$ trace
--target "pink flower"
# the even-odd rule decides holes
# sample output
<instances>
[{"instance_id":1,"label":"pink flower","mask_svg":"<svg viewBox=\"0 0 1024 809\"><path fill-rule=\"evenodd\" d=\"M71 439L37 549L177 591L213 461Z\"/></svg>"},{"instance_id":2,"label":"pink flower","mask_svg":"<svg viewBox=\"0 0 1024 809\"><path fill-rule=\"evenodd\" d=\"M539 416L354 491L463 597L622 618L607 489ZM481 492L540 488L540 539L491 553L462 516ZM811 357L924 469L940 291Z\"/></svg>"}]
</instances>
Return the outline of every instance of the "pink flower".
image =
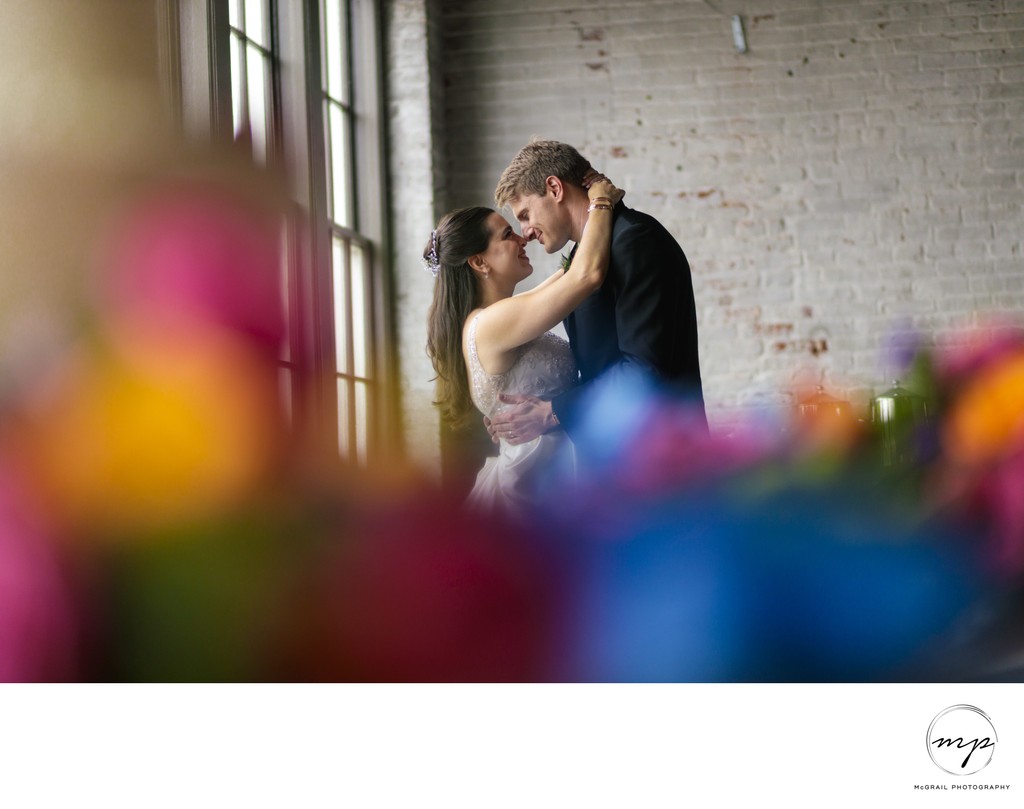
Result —
<instances>
[{"instance_id":1,"label":"pink flower","mask_svg":"<svg viewBox=\"0 0 1024 809\"><path fill-rule=\"evenodd\" d=\"M1020 496L1024 488L1024 449L989 465L970 467L955 465L943 467L937 480L936 499L947 513L972 525L982 540L980 554L991 571L999 577L1012 579L1024 574L1024 499Z\"/></svg>"},{"instance_id":2,"label":"pink flower","mask_svg":"<svg viewBox=\"0 0 1024 809\"><path fill-rule=\"evenodd\" d=\"M979 329L958 336L935 354L935 367L939 384L954 394L964 381L975 376L985 368L990 367L1010 355L1024 351L1024 330L1010 325L996 325L988 329Z\"/></svg>"},{"instance_id":3,"label":"pink flower","mask_svg":"<svg viewBox=\"0 0 1024 809\"><path fill-rule=\"evenodd\" d=\"M316 558L293 601L288 623L283 679L310 681L535 681L543 676L549 646L553 591L548 570L537 560L520 530L498 519L464 513L455 501L439 492L426 490L408 495L396 493L385 506L360 507L348 514L323 555Z\"/></svg>"},{"instance_id":4,"label":"pink flower","mask_svg":"<svg viewBox=\"0 0 1024 809\"><path fill-rule=\"evenodd\" d=\"M155 190L118 222L107 248L104 270L108 273L108 286L103 292L116 311L129 312L167 324L196 320L242 333L276 356L284 334L284 309L282 297L280 237L284 218L258 200L244 201L238 193L207 185L183 184Z\"/></svg>"},{"instance_id":5,"label":"pink flower","mask_svg":"<svg viewBox=\"0 0 1024 809\"><path fill-rule=\"evenodd\" d=\"M75 680L78 675L78 628L68 574L62 565L58 549L43 522L29 507L29 497L6 464L0 461L0 682L38 682Z\"/></svg>"}]
</instances>

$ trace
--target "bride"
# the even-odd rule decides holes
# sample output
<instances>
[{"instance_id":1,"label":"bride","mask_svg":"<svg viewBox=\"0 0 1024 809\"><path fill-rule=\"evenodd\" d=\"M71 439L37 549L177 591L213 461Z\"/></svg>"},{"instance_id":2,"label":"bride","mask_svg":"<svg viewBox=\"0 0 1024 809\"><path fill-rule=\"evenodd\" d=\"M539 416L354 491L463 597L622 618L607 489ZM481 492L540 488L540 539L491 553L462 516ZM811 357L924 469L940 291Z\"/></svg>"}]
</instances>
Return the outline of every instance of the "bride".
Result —
<instances>
[{"instance_id":1,"label":"bride","mask_svg":"<svg viewBox=\"0 0 1024 809\"><path fill-rule=\"evenodd\" d=\"M443 216L424 251L424 262L437 278L429 314L427 350L437 375L439 408L443 419L457 427L472 418L474 407L489 419L503 407L497 396L503 393L531 395L547 400L571 387L578 377L569 343L549 331L603 284L609 261L613 206L624 194L602 175L592 171L583 181L590 200L587 222L569 270L561 269L532 290L513 296L515 286L534 271L525 251L526 242L498 212L484 207L461 208ZM555 430L516 446L501 438L499 455L487 459L466 502L473 508L516 512L535 503L545 471L571 452L571 444L563 431Z\"/></svg>"}]
</instances>

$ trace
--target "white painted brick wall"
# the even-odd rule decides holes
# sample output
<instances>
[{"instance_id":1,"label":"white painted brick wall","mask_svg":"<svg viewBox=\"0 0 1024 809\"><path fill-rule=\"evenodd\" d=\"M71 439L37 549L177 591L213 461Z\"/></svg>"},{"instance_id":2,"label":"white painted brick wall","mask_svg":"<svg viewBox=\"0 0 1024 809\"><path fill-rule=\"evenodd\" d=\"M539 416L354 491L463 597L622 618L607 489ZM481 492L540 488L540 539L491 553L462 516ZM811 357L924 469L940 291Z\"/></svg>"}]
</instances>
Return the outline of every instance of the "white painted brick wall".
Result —
<instances>
[{"instance_id":1,"label":"white painted brick wall","mask_svg":"<svg viewBox=\"0 0 1024 809\"><path fill-rule=\"evenodd\" d=\"M1024 308L1024 263L1021 246L1024 175L1024 3L1019 0L876 2L857 0L716 1L716 7L743 14L750 52L738 55L733 48L729 18L699 0L462 0L438 3L444 94L443 128L429 146L410 136L426 120L422 65L395 68L406 57L392 53L393 191L397 204L396 252L418 253L423 237L422 175L435 152L414 154L413 149L445 148L444 186L436 190L450 205L491 204L494 182L513 153L534 134L570 141L627 190L629 203L658 217L681 242L691 262L698 305L702 366L710 420L721 429L754 402L784 404L796 378L821 378L832 392L862 402L890 384L883 351L889 330L910 326L938 336L1001 312L1019 318ZM422 348L425 301L406 298L399 305L409 414L422 412ZM428 296L417 266L402 259L406 296ZM531 256L542 277L556 262L531 245ZM404 0L392 6L423 8L423 3Z\"/></svg>"},{"instance_id":2,"label":"white painted brick wall","mask_svg":"<svg viewBox=\"0 0 1024 809\"><path fill-rule=\"evenodd\" d=\"M388 109L390 194L392 233L392 263L395 273L397 335L400 369L404 440L410 458L428 470L438 471L439 441L439 418L433 404L434 395L433 370L425 352L425 323L434 281L422 267L421 252L439 213L445 208L443 139L436 136L441 111L440 94L442 83L436 69L440 51L428 45L436 37L441 15L431 12L431 0L395 0L386 4L384 23L386 34Z\"/></svg>"}]
</instances>

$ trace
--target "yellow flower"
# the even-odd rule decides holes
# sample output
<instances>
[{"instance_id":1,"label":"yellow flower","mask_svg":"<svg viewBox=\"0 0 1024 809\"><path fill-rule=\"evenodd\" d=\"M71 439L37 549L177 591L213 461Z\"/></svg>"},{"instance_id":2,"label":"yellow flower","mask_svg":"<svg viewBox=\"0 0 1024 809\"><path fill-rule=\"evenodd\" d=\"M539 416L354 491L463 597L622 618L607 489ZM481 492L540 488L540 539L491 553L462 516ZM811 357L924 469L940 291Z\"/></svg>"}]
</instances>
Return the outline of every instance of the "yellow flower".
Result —
<instances>
[{"instance_id":1,"label":"yellow flower","mask_svg":"<svg viewBox=\"0 0 1024 809\"><path fill-rule=\"evenodd\" d=\"M119 334L114 350L102 355L87 355L67 369L59 384L34 410L24 448L31 464L57 512L80 527L105 528L153 527L208 515L239 501L267 473L279 435L274 374L228 333L196 328L188 336L134 327Z\"/></svg>"}]
</instances>

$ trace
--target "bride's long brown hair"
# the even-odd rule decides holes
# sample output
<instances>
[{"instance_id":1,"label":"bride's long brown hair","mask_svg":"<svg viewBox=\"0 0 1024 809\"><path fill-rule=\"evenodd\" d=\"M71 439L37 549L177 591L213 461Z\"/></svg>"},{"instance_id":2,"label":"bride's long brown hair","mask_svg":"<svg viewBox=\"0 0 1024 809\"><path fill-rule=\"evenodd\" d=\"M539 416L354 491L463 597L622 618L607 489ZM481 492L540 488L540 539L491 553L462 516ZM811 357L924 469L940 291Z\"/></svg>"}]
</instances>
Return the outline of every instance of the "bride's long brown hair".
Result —
<instances>
[{"instance_id":1,"label":"bride's long brown hair","mask_svg":"<svg viewBox=\"0 0 1024 809\"><path fill-rule=\"evenodd\" d=\"M432 302L428 314L427 353L437 374L437 398L434 404L438 406L443 420L453 427L464 426L473 412L466 365L462 349L462 334L465 320L477 304L477 291L473 273L467 262L468 258L487 249L491 234L485 222L494 210L484 207L468 207L452 211L442 217L433 236L424 249L423 258L430 262L432 248L436 250L438 269Z\"/></svg>"}]
</instances>

